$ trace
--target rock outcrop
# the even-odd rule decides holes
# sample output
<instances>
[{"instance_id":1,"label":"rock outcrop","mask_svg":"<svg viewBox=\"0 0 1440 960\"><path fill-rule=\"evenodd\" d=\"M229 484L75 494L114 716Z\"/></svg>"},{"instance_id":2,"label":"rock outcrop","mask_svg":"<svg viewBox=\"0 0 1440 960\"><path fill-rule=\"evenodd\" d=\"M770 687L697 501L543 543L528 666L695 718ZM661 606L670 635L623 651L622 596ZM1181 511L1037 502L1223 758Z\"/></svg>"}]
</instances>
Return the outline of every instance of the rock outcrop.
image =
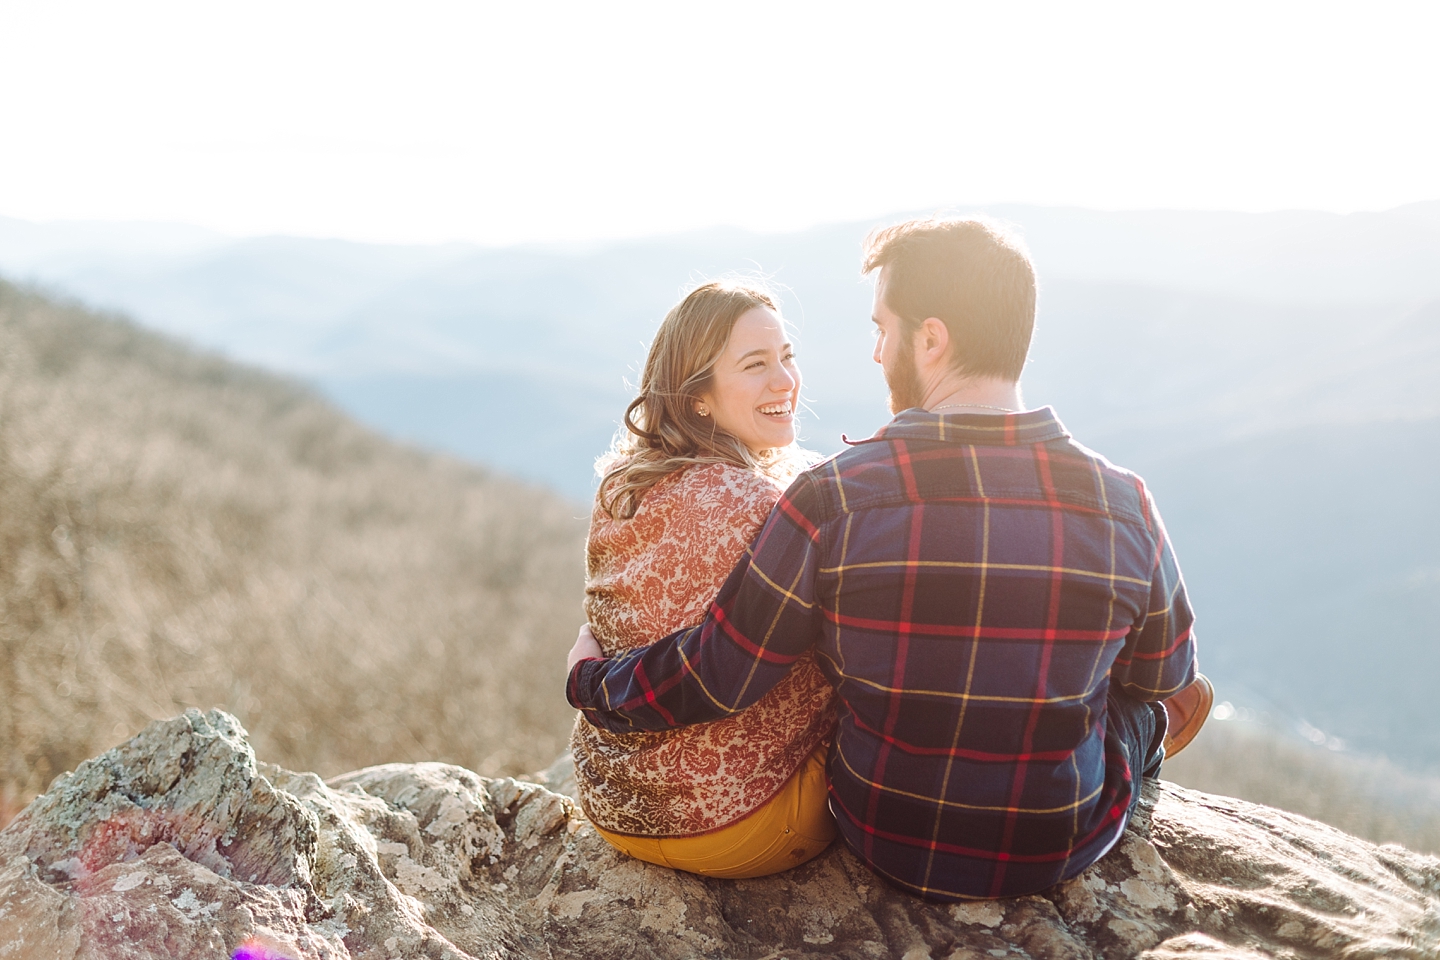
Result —
<instances>
[{"instance_id":1,"label":"rock outcrop","mask_svg":"<svg viewBox=\"0 0 1440 960\"><path fill-rule=\"evenodd\" d=\"M63 776L0 834L0 958L229 958L233 956L309 958L747 958L771 960L823 957L958 960L999 958L1440 957L1440 861L1393 846L1378 847L1319 824L1267 808L1160 784L1149 788L1139 814L1118 848L1080 877L1041 896L954 906L928 904L888 887L841 847L787 874L751 881L710 881L633 861L601 842L564 790L559 765L537 782L482 778L464 769L436 763L374 767L327 781L256 762L239 722L222 712L193 712L152 725L134 739Z\"/></svg>"}]
</instances>

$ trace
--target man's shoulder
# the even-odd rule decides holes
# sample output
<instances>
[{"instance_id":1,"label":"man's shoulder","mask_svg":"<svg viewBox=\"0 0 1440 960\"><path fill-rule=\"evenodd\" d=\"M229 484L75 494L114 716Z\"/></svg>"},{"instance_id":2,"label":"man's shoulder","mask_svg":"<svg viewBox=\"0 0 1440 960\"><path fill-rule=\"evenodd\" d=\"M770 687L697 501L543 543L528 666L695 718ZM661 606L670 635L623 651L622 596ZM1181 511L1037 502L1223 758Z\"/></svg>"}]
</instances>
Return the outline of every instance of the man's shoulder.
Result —
<instances>
[{"instance_id":1,"label":"man's shoulder","mask_svg":"<svg viewBox=\"0 0 1440 960\"><path fill-rule=\"evenodd\" d=\"M866 465L885 465L893 462L893 454L888 444L875 438L859 441L846 441L847 447L810 466L802 474L816 483L833 483L835 479Z\"/></svg>"},{"instance_id":2,"label":"man's shoulder","mask_svg":"<svg viewBox=\"0 0 1440 960\"><path fill-rule=\"evenodd\" d=\"M892 444L878 438L851 443L843 450L813 465L799 475L786 493L787 501L820 526L852 513L893 504L903 504L911 499L897 464Z\"/></svg>"},{"instance_id":3,"label":"man's shoulder","mask_svg":"<svg viewBox=\"0 0 1440 960\"><path fill-rule=\"evenodd\" d=\"M791 487L788 496L821 523L849 513L908 501L955 498L1004 499L1012 502L1058 500L1082 509L1102 511L1121 521L1149 526L1149 495L1140 476L1067 436L1020 447L938 443L923 457L916 457L912 449L903 464L892 444L878 438L856 443L805 470ZM1029 457L1015 457L1019 450L1029 451Z\"/></svg>"},{"instance_id":4,"label":"man's shoulder","mask_svg":"<svg viewBox=\"0 0 1440 960\"><path fill-rule=\"evenodd\" d=\"M1116 464L1105 456L1070 437L1047 445L1056 449L1058 459L1065 465L1062 471L1068 486L1089 491L1094 506L1102 508L1122 519L1149 526L1150 496L1144 481L1138 473Z\"/></svg>"}]
</instances>

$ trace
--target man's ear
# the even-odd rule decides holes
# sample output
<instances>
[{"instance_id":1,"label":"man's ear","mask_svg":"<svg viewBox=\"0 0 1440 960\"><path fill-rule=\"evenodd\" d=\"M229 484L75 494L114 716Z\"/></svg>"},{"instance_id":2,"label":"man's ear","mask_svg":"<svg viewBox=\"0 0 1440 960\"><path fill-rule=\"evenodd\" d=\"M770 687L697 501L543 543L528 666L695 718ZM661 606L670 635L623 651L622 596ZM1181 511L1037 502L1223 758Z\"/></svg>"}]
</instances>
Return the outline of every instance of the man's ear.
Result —
<instances>
[{"instance_id":1,"label":"man's ear","mask_svg":"<svg viewBox=\"0 0 1440 960\"><path fill-rule=\"evenodd\" d=\"M922 353L932 362L937 362L943 358L949 346L949 330L942 320L931 316L923 321L918 331L920 335L917 353Z\"/></svg>"}]
</instances>

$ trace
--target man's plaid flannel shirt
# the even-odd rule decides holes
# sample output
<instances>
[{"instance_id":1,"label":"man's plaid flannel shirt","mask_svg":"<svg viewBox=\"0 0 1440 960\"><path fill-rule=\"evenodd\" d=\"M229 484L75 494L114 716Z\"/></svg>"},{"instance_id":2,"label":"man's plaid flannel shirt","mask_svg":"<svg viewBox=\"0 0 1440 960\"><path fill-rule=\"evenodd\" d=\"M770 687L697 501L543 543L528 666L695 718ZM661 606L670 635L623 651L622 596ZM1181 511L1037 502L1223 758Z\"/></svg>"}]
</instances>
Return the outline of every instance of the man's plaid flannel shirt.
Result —
<instances>
[{"instance_id":1,"label":"man's plaid flannel shirt","mask_svg":"<svg viewBox=\"0 0 1440 960\"><path fill-rule=\"evenodd\" d=\"M1012 415L942 415L907 409L879 433L802 474L786 493L699 625L618 658L582 661L571 674L567 695L591 723L618 732L661 729L714 719L745 708L764 694L811 647L839 695L839 724L828 764L832 807L845 841L871 868L901 887L940 901L1034 893L1075 875L1106 852L1123 830L1136 777L1117 738L1107 734L1106 700L1112 685L1138 700L1162 700L1191 682L1196 667L1191 613L1177 564L1155 505L1141 480L1074 442L1049 408Z\"/></svg>"}]
</instances>

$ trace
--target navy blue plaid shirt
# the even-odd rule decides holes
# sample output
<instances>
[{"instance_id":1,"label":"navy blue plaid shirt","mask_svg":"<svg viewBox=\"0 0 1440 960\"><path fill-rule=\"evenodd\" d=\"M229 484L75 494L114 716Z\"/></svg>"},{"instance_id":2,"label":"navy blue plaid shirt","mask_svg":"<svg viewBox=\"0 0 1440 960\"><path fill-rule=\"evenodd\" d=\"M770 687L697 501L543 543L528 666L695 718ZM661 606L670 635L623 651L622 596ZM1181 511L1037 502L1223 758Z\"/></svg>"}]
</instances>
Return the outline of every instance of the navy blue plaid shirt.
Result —
<instances>
[{"instance_id":1,"label":"navy blue plaid shirt","mask_svg":"<svg viewBox=\"0 0 1440 960\"><path fill-rule=\"evenodd\" d=\"M879 874L929 899L960 900L1031 894L1075 875L1106 852L1123 830L1139 772L1129 769L1123 744L1107 729L1106 698L1113 685L1138 700L1163 700L1194 679L1193 618L1176 561L1153 500L1140 479L1073 441L1049 408L1009 415L943 415L908 409L873 437L803 473L790 487L698 626L617 658L582 661L570 674L567 696L592 724L617 732L661 729L720 718L756 702L810 648L838 693L839 723L828 763L832 807L846 843Z\"/></svg>"}]
</instances>

